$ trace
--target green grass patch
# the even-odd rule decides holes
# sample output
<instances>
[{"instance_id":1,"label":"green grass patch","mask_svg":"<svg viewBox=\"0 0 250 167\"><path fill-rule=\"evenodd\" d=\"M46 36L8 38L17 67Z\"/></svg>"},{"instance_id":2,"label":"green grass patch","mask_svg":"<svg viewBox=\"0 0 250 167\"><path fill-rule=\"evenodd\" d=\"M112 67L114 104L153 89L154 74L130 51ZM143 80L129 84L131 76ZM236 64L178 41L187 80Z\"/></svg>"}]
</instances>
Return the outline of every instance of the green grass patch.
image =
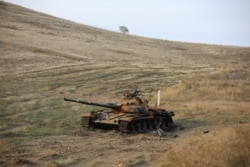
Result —
<instances>
[{"instance_id":1,"label":"green grass patch","mask_svg":"<svg viewBox=\"0 0 250 167\"><path fill-rule=\"evenodd\" d=\"M65 132L63 128L59 127L53 127L49 125L32 125L31 127L27 128L27 133L34 135L51 135L60 134L64 132Z\"/></svg>"},{"instance_id":2,"label":"green grass patch","mask_svg":"<svg viewBox=\"0 0 250 167\"><path fill-rule=\"evenodd\" d=\"M55 161L56 166L59 167L64 167L73 166L79 163L79 162L83 162L85 160L83 158L79 158L69 157L65 159L60 159Z\"/></svg>"}]
</instances>

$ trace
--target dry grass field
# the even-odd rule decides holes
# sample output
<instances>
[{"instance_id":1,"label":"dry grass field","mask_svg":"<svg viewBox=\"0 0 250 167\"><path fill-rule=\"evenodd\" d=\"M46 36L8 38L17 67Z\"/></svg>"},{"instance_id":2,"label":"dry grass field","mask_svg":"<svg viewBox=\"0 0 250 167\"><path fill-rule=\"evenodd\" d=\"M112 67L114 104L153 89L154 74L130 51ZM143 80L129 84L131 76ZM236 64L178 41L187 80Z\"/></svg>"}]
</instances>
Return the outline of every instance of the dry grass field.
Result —
<instances>
[{"instance_id":1,"label":"dry grass field","mask_svg":"<svg viewBox=\"0 0 250 167\"><path fill-rule=\"evenodd\" d=\"M243 167L250 166L250 47L239 47L188 43L153 39L103 30L54 17L37 12L5 2L0 2L0 166L33 166L40 167L121 166L125 167L146 166L166 167L175 166L239 166ZM80 126L80 119L82 114L99 108L64 102L63 97L77 98L102 102L118 102L124 90L140 89L151 105L155 105L157 90L161 89L161 107L175 112L175 129L163 137L156 136L154 132L149 132L141 134L121 134L115 131L93 130L85 129Z\"/></svg>"}]
</instances>

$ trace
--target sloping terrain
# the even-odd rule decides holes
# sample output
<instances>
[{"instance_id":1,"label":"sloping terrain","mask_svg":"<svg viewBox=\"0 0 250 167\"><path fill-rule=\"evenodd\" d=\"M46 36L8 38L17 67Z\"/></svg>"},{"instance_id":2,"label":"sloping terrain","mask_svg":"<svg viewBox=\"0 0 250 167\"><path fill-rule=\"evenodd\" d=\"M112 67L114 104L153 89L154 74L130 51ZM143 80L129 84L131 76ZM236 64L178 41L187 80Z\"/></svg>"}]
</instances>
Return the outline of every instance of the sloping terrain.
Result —
<instances>
[{"instance_id":1,"label":"sloping terrain","mask_svg":"<svg viewBox=\"0 0 250 167\"><path fill-rule=\"evenodd\" d=\"M5 2L0 2L0 127L0 166L45 166L49 167L72 166L232 166L236 164L243 166L250 166L250 135L249 131L250 119L250 47L241 47L197 44L151 39L108 31L80 24L47 15ZM174 119L176 127L164 137L160 138L150 131L144 134L131 134L123 135L114 131L92 130L81 128L80 123L80 118L82 114L99 108L63 102L64 97L78 98L100 102L118 102L124 90L141 89L151 105L155 105L157 89L161 89L161 107L174 111L176 115Z\"/></svg>"}]
</instances>

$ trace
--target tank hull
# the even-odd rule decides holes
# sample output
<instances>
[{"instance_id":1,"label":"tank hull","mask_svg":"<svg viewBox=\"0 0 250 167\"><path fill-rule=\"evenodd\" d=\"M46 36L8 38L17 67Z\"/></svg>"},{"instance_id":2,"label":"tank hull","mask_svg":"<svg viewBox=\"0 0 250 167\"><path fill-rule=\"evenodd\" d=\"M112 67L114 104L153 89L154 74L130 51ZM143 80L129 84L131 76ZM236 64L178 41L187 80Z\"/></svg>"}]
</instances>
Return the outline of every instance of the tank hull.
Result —
<instances>
[{"instance_id":1,"label":"tank hull","mask_svg":"<svg viewBox=\"0 0 250 167\"><path fill-rule=\"evenodd\" d=\"M151 114L137 114L125 113L114 111L113 112L112 110L107 112L103 111L94 111L92 112L88 115L83 115L81 121L82 126L97 129L116 130L127 133L142 133L151 130L156 130L160 128L166 131L170 130L173 126L173 121L172 116L174 116L174 113L161 110L160 114L155 112L155 113L151 112Z\"/></svg>"}]
</instances>

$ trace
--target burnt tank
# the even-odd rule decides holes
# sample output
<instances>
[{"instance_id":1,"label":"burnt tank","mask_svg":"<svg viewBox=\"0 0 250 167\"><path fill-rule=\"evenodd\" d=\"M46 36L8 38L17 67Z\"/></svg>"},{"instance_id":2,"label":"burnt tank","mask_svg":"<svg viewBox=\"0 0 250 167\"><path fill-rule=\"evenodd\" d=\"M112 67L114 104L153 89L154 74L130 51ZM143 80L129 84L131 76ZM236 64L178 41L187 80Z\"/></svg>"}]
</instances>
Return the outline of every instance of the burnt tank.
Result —
<instances>
[{"instance_id":1,"label":"burnt tank","mask_svg":"<svg viewBox=\"0 0 250 167\"><path fill-rule=\"evenodd\" d=\"M166 131L170 130L174 125L172 117L174 116L174 112L167 111L164 109L154 107L150 107L147 100L142 100L139 96L139 91L135 90L137 91L132 92L126 91L124 95L119 104L110 103L104 104L95 102L79 100L64 98L65 101L79 103L87 105L99 106L105 108L101 110L91 112L82 116L81 121L82 126L86 127L104 129L113 129L118 130L122 132L129 133L137 133L135 132L142 133L151 130L164 129L162 130Z\"/></svg>"}]
</instances>

